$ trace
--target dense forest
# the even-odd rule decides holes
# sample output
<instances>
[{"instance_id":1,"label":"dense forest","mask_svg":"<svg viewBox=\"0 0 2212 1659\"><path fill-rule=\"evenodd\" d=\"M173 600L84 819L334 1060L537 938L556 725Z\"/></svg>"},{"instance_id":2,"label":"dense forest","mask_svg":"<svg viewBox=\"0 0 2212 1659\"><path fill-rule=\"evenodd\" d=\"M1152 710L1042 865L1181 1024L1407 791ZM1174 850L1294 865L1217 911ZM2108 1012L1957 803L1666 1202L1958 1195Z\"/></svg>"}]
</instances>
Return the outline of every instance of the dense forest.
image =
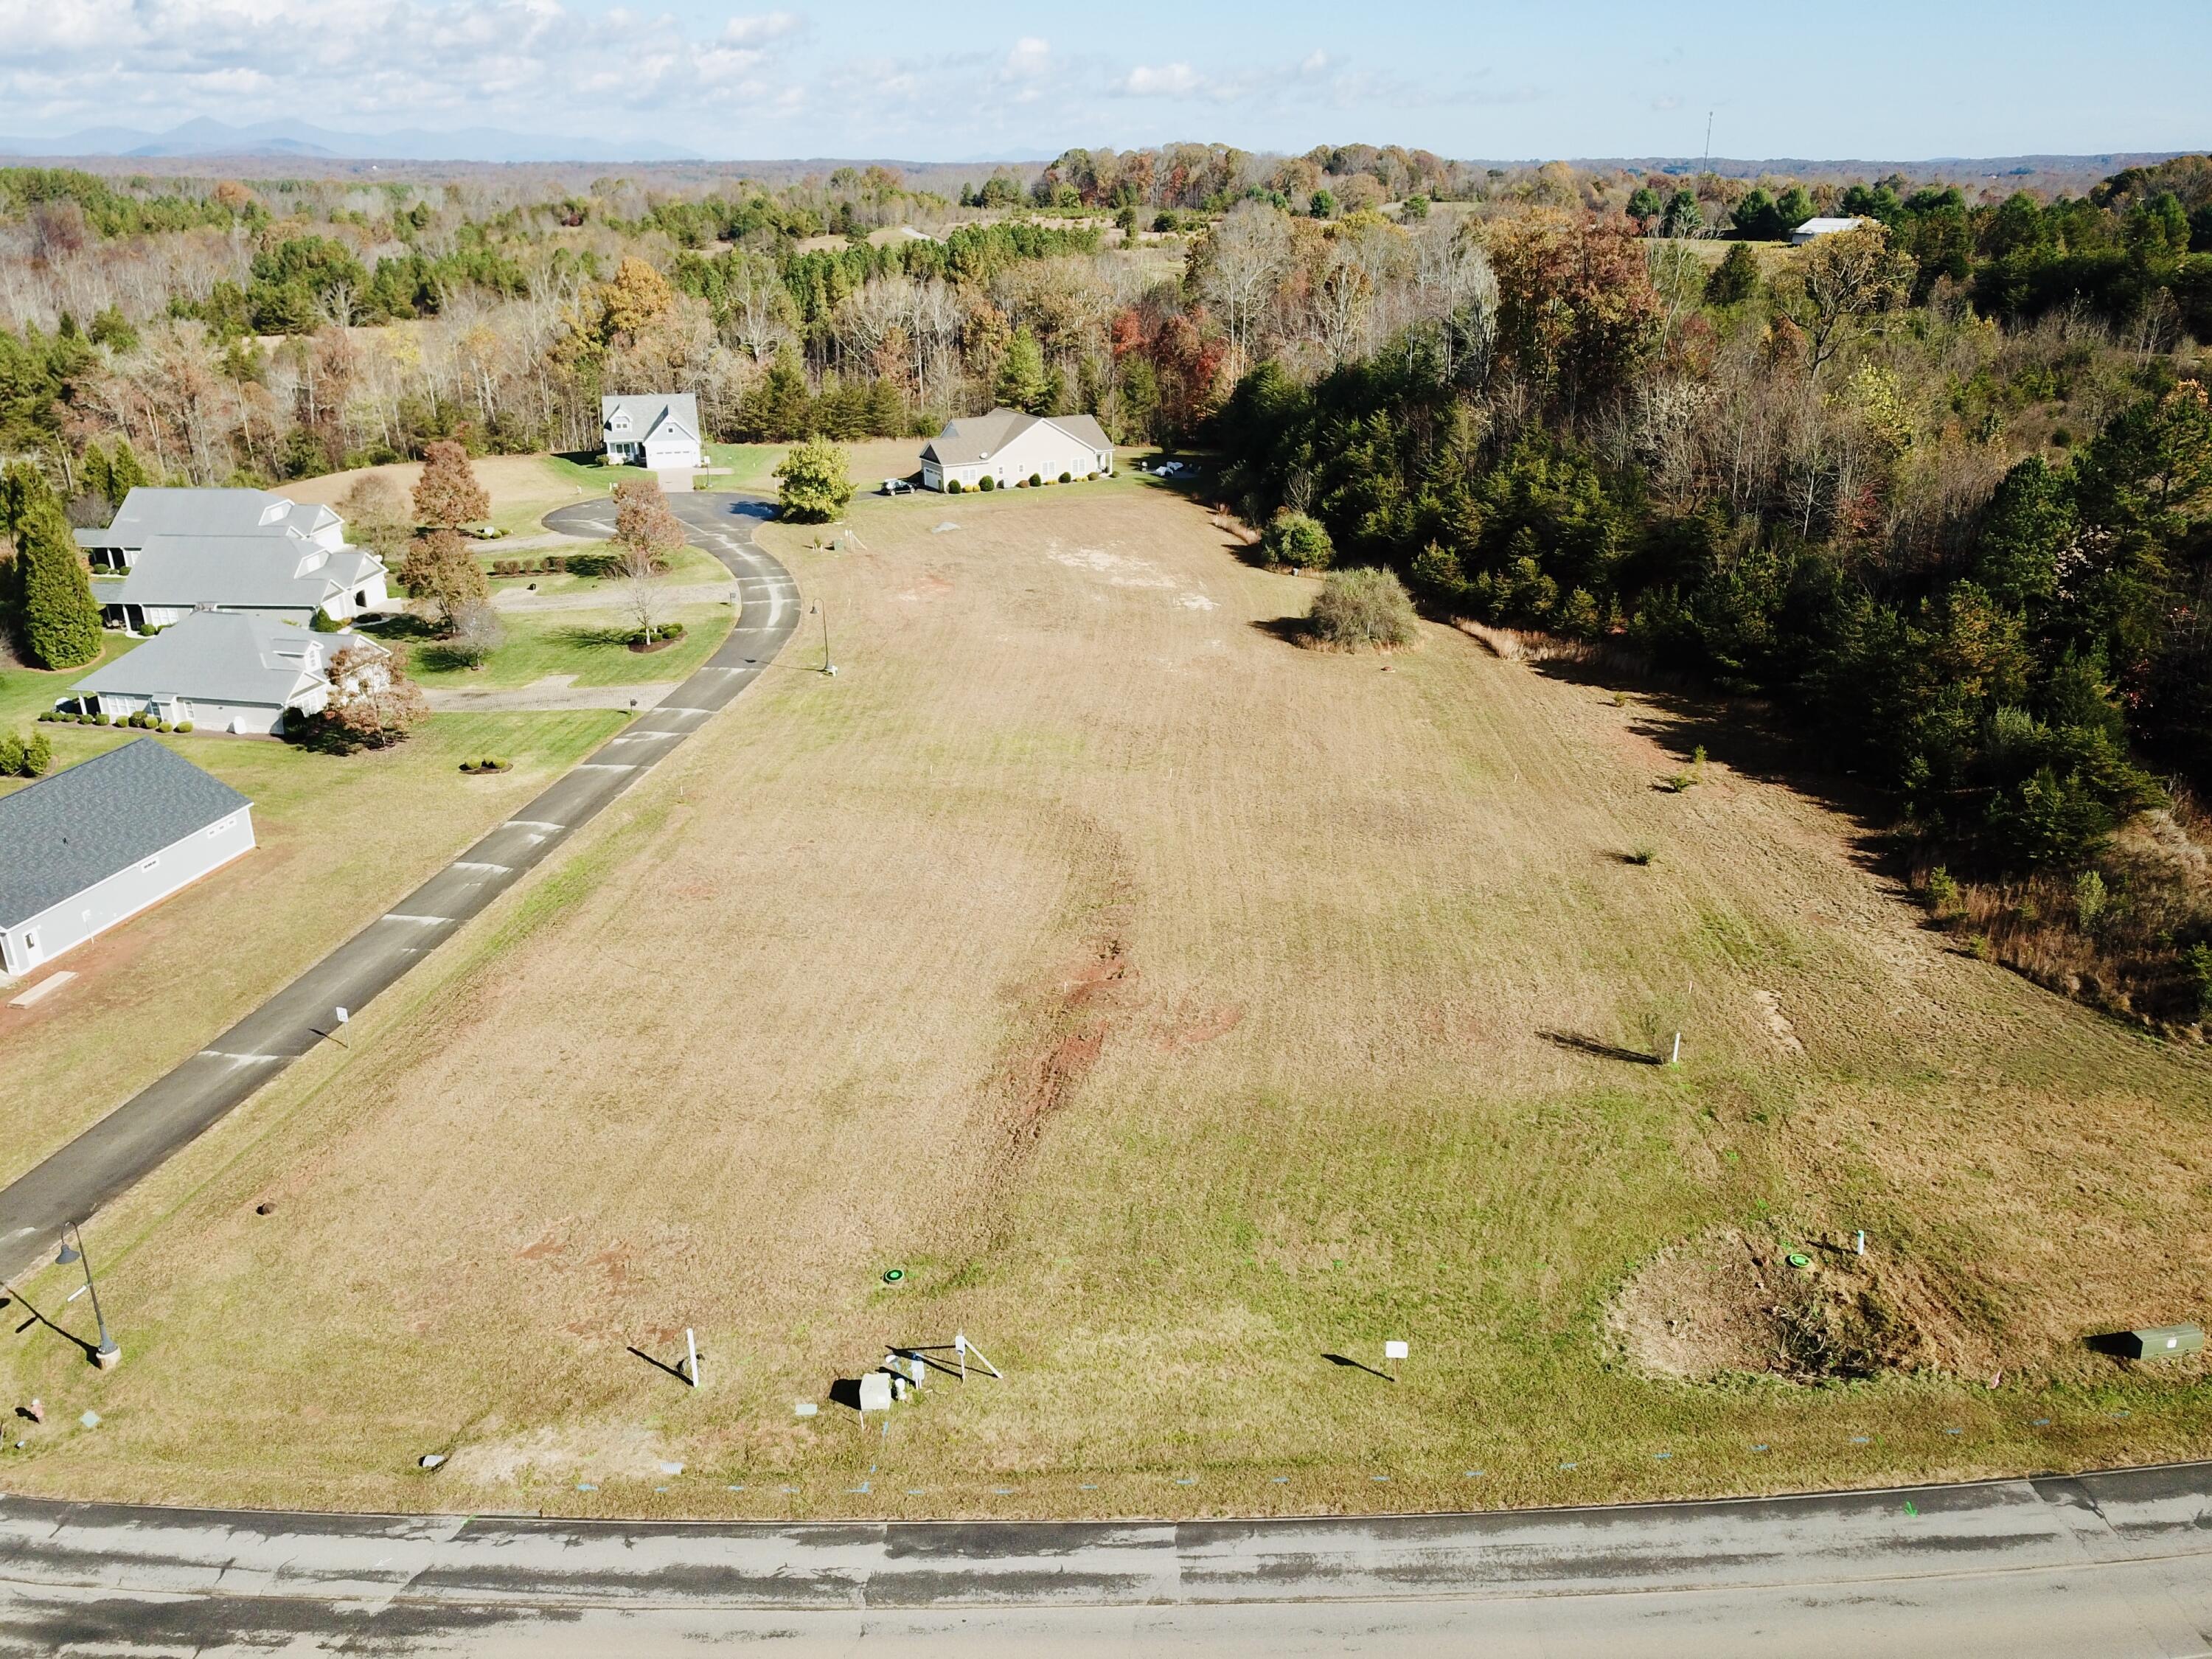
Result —
<instances>
[{"instance_id":1,"label":"dense forest","mask_svg":"<svg viewBox=\"0 0 2212 1659\"><path fill-rule=\"evenodd\" d=\"M1759 702L1899 803L1916 879L1961 941L2117 1012L2180 1029L2212 1008L2212 879L2192 792L2212 787L2212 432L2203 342L2212 338L2212 160L2185 156L2058 193L1929 178L1760 179L1569 167L1476 168L1415 151L1355 145L1283 158L1180 144L1126 153L1083 150L933 193L876 167L769 186L733 180L672 191L607 178L582 189L495 175L456 183L117 179L65 170L0 169L0 453L46 471L80 520L101 520L132 478L262 483L406 455L449 438L478 452L587 447L602 391L685 387L718 440L914 433L998 402L1094 413L1116 439L1218 448L1224 503L1261 528L1314 520L1345 562L1393 568L1431 613ZM1791 231L1815 214L1856 218L1856 228L1793 248Z\"/></svg>"}]
</instances>

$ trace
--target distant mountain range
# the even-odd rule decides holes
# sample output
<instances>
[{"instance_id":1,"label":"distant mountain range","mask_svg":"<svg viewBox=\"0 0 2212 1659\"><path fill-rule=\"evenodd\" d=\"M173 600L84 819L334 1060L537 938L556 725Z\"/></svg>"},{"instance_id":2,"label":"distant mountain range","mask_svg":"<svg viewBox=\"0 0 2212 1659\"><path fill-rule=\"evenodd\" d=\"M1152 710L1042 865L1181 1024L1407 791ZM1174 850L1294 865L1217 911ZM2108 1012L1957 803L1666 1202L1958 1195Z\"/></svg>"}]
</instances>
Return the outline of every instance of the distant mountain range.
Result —
<instances>
[{"instance_id":1,"label":"distant mountain range","mask_svg":"<svg viewBox=\"0 0 2212 1659\"><path fill-rule=\"evenodd\" d=\"M237 127L202 117L160 132L119 127L91 128L46 137L0 137L0 155L33 157L256 157L550 163L690 161L702 159L696 152L651 143L614 143L556 134L527 134L483 127L441 131L407 130L380 135L332 131L295 121L272 121Z\"/></svg>"},{"instance_id":2,"label":"distant mountain range","mask_svg":"<svg viewBox=\"0 0 2212 1659\"><path fill-rule=\"evenodd\" d=\"M471 163L589 164L719 162L784 168L867 164L848 159L821 158L817 162L742 161L649 142L623 143L483 127L437 131L410 129L380 135L333 131L296 121L273 121L236 126L203 117L158 132L121 127L89 128L49 137L0 137L0 158L210 158ZM2109 173L2127 167L2154 163L2179 152L2118 152L2101 155L2038 155L1897 160L1650 156L1578 158L1575 165L1689 173L1705 168L1739 178L1777 174L1874 176L1894 169L1915 177ZM969 155L954 162L892 162L910 168L1040 167L1047 158L1008 153ZM1474 159L1472 165L1530 166L1547 158L1533 157L1510 161Z\"/></svg>"}]
</instances>

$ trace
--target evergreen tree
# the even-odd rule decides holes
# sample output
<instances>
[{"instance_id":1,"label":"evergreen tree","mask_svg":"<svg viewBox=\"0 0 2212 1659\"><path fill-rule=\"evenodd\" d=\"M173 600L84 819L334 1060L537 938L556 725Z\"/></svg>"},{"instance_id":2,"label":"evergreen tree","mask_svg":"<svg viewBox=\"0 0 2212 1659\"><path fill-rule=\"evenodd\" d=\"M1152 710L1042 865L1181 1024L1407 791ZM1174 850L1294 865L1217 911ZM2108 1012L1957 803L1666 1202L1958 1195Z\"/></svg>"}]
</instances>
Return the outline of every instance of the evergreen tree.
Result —
<instances>
[{"instance_id":1,"label":"evergreen tree","mask_svg":"<svg viewBox=\"0 0 2212 1659\"><path fill-rule=\"evenodd\" d=\"M1017 331L1011 340L995 386L995 401L999 405L1037 415L1049 414L1051 388L1039 345L1033 333L1025 325Z\"/></svg>"},{"instance_id":2,"label":"evergreen tree","mask_svg":"<svg viewBox=\"0 0 2212 1659\"><path fill-rule=\"evenodd\" d=\"M840 446L823 439L811 439L794 447L774 471L780 482L781 516L794 522L821 523L835 520L844 511L854 493L845 452Z\"/></svg>"},{"instance_id":3,"label":"evergreen tree","mask_svg":"<svg viewBox=\"0 0 2212 1659\"><path fill-rule=\"evenodd\" d=\"M22 637L29 656L50 670L73 667L97 660L102 651L100 609L92 594L85 563L74 542L60 504L41 482L40 490L19 514L15 532L21 575Z\"/></svg>"}]
</instances>

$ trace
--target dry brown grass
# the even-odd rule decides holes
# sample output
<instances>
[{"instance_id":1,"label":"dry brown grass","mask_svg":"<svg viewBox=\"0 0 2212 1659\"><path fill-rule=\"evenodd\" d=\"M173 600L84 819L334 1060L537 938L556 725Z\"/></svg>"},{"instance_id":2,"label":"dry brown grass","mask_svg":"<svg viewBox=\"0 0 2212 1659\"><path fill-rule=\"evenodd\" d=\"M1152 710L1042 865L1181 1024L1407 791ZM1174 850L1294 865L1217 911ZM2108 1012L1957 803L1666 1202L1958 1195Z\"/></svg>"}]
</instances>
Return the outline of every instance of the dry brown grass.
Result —
<instances>
[{"instance_id":1,"label":"dry brown grass","mask_svg":"<svg viewBox=\"0 0 2212 1659\"><path fill-rule=\"evenodd\" d=\"M830 616L841 676L811 674L811 634L744 700L354 1028L354 1049L307 1060L94 1226L127 1364L100 1379L35 1327L9 1346L8 1375L64 1422L96 1403L100 1429L52 1432L10 1468L13 1491L337 1505L763 1515L1208 1512L1401 1508L1766 1489L2206 1451L2205 1396L2080 1354L2087 1330L2211 1307L2206 1069L1952 950L1852 849L1856 827L1806 797L1713 763L1686 795L1652 787L1681 762L1668 715L1497 658L1447 629L1394 660L1303 653L1276 636L1313 585L1248 567L1198 507L1129 478L1079 488L857 505L862 552L816 554L804 532L766 532ZM2007 1374L1894 1376L1846 1387L1686 1387L1619 1364L1607 1310L1643 1263L1720 1226L1781 1239L1866 1228L1925 1303ZM963 1328L1009 1372L1005 1382L933 1383L878 1439L837 1406L793 1417L899 1343L946 1341ZM672 1358L691 1326L709 1357L698 1395L626 1351ZM1376 1364L1389 1336L1414 1345L1395 1386L1326 1356ZM1682 1030L1680 1071L1636 1060Z\"/></svg>"}]
</instances>

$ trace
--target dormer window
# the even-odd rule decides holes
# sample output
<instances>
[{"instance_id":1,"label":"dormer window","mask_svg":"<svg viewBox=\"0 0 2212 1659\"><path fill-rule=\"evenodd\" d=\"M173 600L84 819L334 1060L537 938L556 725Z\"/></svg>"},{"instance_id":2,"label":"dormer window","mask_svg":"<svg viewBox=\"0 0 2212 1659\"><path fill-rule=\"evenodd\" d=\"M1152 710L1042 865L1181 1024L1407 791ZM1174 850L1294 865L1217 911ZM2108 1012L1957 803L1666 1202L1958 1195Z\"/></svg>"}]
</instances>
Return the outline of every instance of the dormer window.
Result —
<instances>
[{"instance_id":1,"label":"dormer window","mask_svg":"<svg viewBox=\"0 0 2212 1659\"><path fill-rule=\"evenodd\" d=\"M628 431L631 421L626 412L618 411L611 416L609 422L609 429L617 432Z\"/></svg>"}]
</instances>

